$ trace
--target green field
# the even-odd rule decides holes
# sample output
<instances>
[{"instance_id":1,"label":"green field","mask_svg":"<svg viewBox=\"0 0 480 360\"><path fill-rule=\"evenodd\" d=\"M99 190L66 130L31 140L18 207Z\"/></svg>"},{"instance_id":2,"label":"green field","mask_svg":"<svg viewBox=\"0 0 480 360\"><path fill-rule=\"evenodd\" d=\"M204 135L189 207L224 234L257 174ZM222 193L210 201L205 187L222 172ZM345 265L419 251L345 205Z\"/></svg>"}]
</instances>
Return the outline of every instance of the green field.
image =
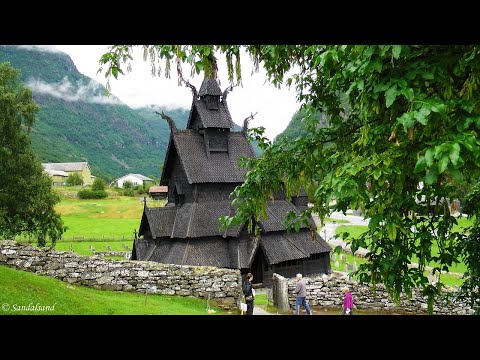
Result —
<instances>
[{"instance_id":1,"label":"green field","mask_svg":"<svg viewBox=\"0 0 480 360\"><path fill-rule=\"evenodd\" d=\"M61 201L55 207L56 211L60 214L67 229L63 236L62 241L70 242L87 240L98 241L112 240L125 242L130 246L133 239L134 230L138 231L144 206L140 196L133 197L121 196L111 189L108 190L109 197L105 199L77 199L76 194L81 187L59 187L54 189L61 195ZM165 200L147 201L147 206L152 207L164 206Z\"/></svg>"},{"instance_id":2,"label":"green field","mask_svg":"<svg viewBox=\"0 0 480 360\"><path fill-rule=\"evenodd\" d=\"M149 294L146 299L144 294L98 290L80 286L71 285L62 281L44 276L0 266L0 303L2 307L0 315L35 314L39 315L66 314L73 315L102 314L106 315L115 314L130 314L135 315L139 314L182 315L208 315L206 300L189 297L158 295ZM52 310L38 311L21 310L20 306L28 307L31 303L31 308L43 306L50 306ZM212 306L216 314L226 314L223 310Z\"/></svg>"}]
</instances>

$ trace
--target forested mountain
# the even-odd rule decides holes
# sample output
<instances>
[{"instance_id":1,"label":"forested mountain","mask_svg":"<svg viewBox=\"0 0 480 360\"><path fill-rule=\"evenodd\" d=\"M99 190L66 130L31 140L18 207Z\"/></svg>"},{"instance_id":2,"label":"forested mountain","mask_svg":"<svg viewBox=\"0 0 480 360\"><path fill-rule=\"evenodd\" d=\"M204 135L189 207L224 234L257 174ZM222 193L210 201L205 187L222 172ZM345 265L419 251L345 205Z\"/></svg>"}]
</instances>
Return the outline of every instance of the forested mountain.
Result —
<instances>
[{"instance_id":1,"label":"forested mountain","mask_svg":"<svg viewBox=\"0 0 480 360\"><path fill-rule=\"evenodd\" d=\"M292 117L292 118L286 129L275 138L275 142L276 141L282 138L287 138L290 140L294 140L299 137L306 135L307 131L305 124L303 120L305 118L306 114L303 109L299 109ZM327 121L325 116L323 116L318 112L313 115L315 119L320 119L319 126L323 127L327 127Z\"/></svg>"},{"instance_id":2,"label":"forested mountain","mask_svg":"<svg viewBox=\"0 0 480 360\"><path fill-rule=\"evenodd\" d=\"M70 57L66 53L41 51L21 48L14 46L0 46L0 62L8 61L21 71L21 78L33 92L34 99L41 107L32 131L33 148L41 162L67 162L88 161L94 175L110 180L128 173L138 173L159 178L169 138L168 124L153 112L153 108L132 109L113 96L107 97L103 86L79 72ZM190 109L169 109L165 112L172 117L179 128L185 128Z\"/></svg>"}]
</instances>

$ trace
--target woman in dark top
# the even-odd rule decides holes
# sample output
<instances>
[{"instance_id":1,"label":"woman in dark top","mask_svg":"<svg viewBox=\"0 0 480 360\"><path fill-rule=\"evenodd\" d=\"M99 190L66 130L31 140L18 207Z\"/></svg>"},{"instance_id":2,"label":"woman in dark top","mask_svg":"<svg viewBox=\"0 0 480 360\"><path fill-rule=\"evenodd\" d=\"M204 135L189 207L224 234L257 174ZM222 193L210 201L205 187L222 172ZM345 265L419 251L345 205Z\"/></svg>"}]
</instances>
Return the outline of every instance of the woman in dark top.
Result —
<instances>
[{"instance_id":1,"label":"woman in dark top","mask_svg":"<svg viewBox=\"0 0 480 360\"><path fill-rule=\"evenodd\" d=\"M252 289L253 289L252 285L253 275L250 273L248 273L245 281L243 285L243 292L247 306L247 310L246 315L253 315L254 303L254 297Z\"/></svg>"}]
</instances>

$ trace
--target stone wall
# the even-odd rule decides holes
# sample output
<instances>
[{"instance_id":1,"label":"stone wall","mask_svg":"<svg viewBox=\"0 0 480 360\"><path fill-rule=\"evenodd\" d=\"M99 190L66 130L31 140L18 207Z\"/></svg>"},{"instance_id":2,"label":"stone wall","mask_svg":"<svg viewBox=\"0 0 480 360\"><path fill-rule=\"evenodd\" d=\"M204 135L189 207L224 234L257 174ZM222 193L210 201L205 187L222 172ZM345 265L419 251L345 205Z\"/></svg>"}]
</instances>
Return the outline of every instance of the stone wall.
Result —
<instances>
[{"instance_id":1,"label":"stone wall","mask_svg":"<svg viewBox=\"0 0 480 360\"><path fill-rule=\"evenodd\" d=\"M402 313L421 314L428 313L427 306L427 299L421 293L421 289L414 289L412 292L412 298L410 302L404 294L401 298L401 302L400 306L396 306L386 291L382 284L377 286L375 296L371 287L367 285L359 285L358 281L349 279L344 273L334 272L329 275L322 275L311 277L304 277L307 293L307 299L310 305L315 307L338 308L339 314L343 303L343 294L342 289L345 285L349 287L356 305L357 309L379 311L393 312L397 311ZM456 315L473 314L474 310L455 299L450 299L447 303L448 293L446 292L439 297L433 307L434 314L449 314ZM288 279L288 295L290 307L295 308L295 293L294 293L296 282L294 278Z\"/></svg>"},{"instance_id":2,"label":"stone wall","mask_svg":"<svg viewBox=\"0 0 480 360\"><path fill-rule=\"evenodd\" d=\"M69 283L87 286L99 289L135 292L164 294L169 295L190 296L206 299L210 298L213 303L225 309L236 309L241 293L241 276L239 270L200 266L162 264L155 262L123 260L119 261L105 259L99 256L84 257L72 252L57 252L48 248L40 248L29 245L19 244L13 241L0 241L0 265L4 265L21 270L30 271L40 275L45 275L65 281Z\"/></svg>"}]
</instances>

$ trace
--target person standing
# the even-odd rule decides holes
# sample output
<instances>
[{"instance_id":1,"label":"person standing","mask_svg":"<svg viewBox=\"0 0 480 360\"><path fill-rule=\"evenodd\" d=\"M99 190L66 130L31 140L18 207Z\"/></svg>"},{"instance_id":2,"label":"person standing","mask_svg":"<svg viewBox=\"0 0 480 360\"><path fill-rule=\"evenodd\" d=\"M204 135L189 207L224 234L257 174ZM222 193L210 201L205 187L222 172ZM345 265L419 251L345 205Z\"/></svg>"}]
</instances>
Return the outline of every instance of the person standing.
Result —
<instances>
[{"instance_id":1,"label":"person standing","mask_svg":"<svg viewBox=\"0 0 480 360\"><path fill-rule=\"evenodd\" d=\"M302 273L301 275L300 273L296 275L296 280L297 282L295 290L296 298L295 310L294 314L297 315L299 314L299 310L300 306L304 306L305 309L307 313L307 315L311 315L311 311L309 306L306 300L306 287L305 282L302 278Z\"/></svg>"},{"instance_id":2,"label":"person standing","mask_svg":"<svg viewBox=\"0 0 480 360\"><path fill-rule=\"evenodd\" d=\"M348 286L344 286L342 290L344 294L344 299L342 307L342 314L345 315L353 315L353 298L351 293L349 290Z\"/></svg>"},{"instance_id":3,"label":"person standing","mask_svg":"<svg viewBox=\"0 0 480 360\"><path fill-rule=\"evenodd\" d=\"M252 273L248 273L245 281L243 285L243 292L247 306L246 316L247 315L253 315L254 303L254 295L252 283L253 277Z\"/></svg>"}]
</instances>

